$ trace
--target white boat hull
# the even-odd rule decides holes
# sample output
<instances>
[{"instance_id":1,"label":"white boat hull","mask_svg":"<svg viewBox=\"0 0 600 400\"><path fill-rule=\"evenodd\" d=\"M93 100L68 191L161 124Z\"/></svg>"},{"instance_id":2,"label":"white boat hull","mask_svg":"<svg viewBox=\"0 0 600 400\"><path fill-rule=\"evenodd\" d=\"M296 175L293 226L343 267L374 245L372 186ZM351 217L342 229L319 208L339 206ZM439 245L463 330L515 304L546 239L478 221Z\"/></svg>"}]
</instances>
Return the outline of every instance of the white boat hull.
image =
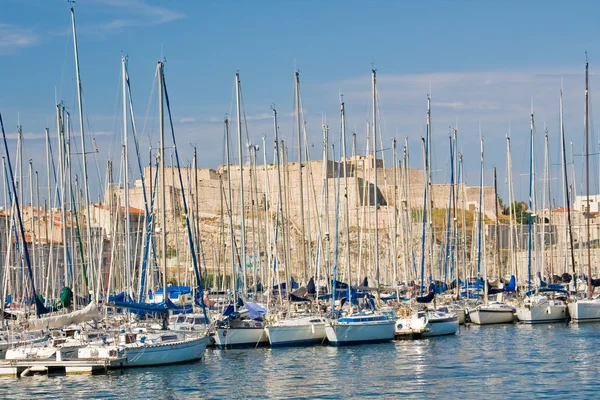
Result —
<instances>
[{"instance_id":1,"label":"white boat hull","mask_svg":"<svg viewBox=\"0 0 600 400\"><path fill-rule=\"evenodd\" d=\"M458 318L451 319L442 321L428 321L426 326L427 330L423 333L423 337L430 337L451 335L456 334L459 325Z\"/></svg>"},{"instance_id":2,"label":"white boat hull","mask_svg":"<svg viewBox=\"0 0 600 400\"><path fill-rule=\"evenodd\" d=\"M567 318L567 308L566 304L546 304L534 305L527 307L519 307L517 310L517 316L520 322L528 324L544 323L565 322Z\"/></svg>"},{"instance_id":3,"label":"white boat hull","mask_svg":"<svg viewBox=\"0 0 600 400\"><path fill-rule=\"evenodd\" d=\"M323 344L326 340L326 326L323 322L319 324L298 325L284 326L269 326L265 328L271 347L288 346L297 346L317 344Z\"/></svg>"},{"instance_id":4,"label":"white boat hull","mask_svg":"<svg viewBox=\"0 0 600 400\"><path fill-rule=\"evenodd\" d=\"M395 320L384 320L382 321L356 322L344 323L340 323L336 321L332 321L326 328L327 337L330 343L335 346L350 345L369 343L377 343L390 341L394 338L395 332Z\"/></svg>"},{"instance_id":5,"label":"white boat hull","mask_svg":"<svg viewBox=\"0 0 600 400\"><path fill-rule=\"evenodd\" d=\"M576 323L589 322L600 322L600 301L596 300L580 300L573 303L568 303L568 311L572 322Z\"/></svg>"},{"instance_id":6,"label":"white boat hull","mask_svg":"<svg viewBox=\"0 0 600 400\"><path fill-rule=\"evenodd\" d=\"M422 331L422 338L441 336L457 334L459 322L458 317L454 314L444 314L439 317L429 317L413 315L413 318L401 318L396 321L396 332L402 334L407 329L413 329Z\"/></svg>"},{"instance_id":7,"label":"white boat hull","mask_svg":"<svg viewBox=\"0 0 600 400\"><path fill-rule=\"evenodd\" d=\"M156 366L189 362L201 359L207 346L209 340L208 336L203 336L198 338L191 338L170 343L166 343L125 347L119 346L117 351L116 346L98 347L87 347L79 350L78 355L80 359L92 359L113 358L116 356L126 356L126 360L121 367L131 367Z\"/></svg>"},{"instance_id":8,"label":"white boat hull","mask_svg":"<svg viewBox=\"0 0 600 400\"><path fill-rule=\"evenodd\" d=\"M246 328L216 328L214 337L215 343L221 349L254 347L268 344L268 339L264 327L250 327Z\"/></svg>"},{"instance_id":9,"label":"white boat hull","mask_svg":"<svg viewBox=\"0 0 600 400\"><path fill-rule=\"evenodd\" d=\"M456 309L450 310L457 315L459 325L465 325L466 321L466 313L465 309L461 309Z\"/></svg>"},{"instance_id":10,"label":"white boat hull","mask_svg":"<svg viewBox=\"0 0 600 400\"><path fill-rule=\"evenodd\" d=\"M469 314L472 323L479 325L489 325L496 324L513 323L514 313L510 310L492 310L476 308L476 309L470 311Z\"/></svg>"}]
</instances>

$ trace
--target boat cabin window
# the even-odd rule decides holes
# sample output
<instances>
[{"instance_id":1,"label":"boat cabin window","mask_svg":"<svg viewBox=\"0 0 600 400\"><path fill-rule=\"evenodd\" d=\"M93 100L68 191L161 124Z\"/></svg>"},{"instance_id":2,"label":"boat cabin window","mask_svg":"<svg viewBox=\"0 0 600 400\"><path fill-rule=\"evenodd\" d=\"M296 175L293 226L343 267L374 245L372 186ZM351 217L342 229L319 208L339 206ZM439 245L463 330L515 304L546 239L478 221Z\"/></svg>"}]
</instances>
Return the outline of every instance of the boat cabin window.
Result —
<instances>
[{"instance_id":1,"label":"boat cabin window","mask_svg":"<svg viewBox=\"0 0 600 400\"><path fill-rule=\"evenodd\" d=\"M125 335L125 343L127 344L131 343L135 343L136 341L136 334L130 333L126 334Z\"/></svg>"},{"instance_id":2,"label":"boat cabin window","mask_svg":"<svg viewBox=\"0 0 600 400\"><path fill-rule=\"evenodd\" d=\"M184 323L186 318L185 316L178 316L177 321L175 322L180 323Z\"/></svg>"},{"instance_id":3,"label":"boat cabin window","mask_svg":"<svg viewBox=\"0 0 600 400\"><path fill-rule=\"evenodd\" d=\"M199 325L203 324L204 323L203 318L199 317L197 317L196 319L195 317L194 324Z\"/></svg>"},{"instance_id":4,"label":"boat cabin window","mask_svg":"<svg viewBox=\"0 0 600 400\"><path fill-rule=\"evenodd\" d=\"M177 335L163 335L161 338L162 341L170 341L177 340Z\"/></svg>"}]
</instances>

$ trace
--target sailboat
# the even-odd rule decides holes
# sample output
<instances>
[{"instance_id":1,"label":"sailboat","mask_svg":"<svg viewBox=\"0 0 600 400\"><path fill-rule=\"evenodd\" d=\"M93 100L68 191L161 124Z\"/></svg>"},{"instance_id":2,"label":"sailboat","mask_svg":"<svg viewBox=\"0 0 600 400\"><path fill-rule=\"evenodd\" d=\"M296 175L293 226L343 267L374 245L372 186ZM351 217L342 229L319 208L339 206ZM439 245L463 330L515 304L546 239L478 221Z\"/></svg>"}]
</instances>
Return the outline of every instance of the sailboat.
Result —
<instances>
[{"instance_id":1,"label":"sailboat","mask_svg":"<svg viewBox=\"0 0 600 400\"><path fill-rule=\"evenodd\" d=\"M584 322L596 322L600 321L600 298L593 298L593 292L594 288L592 284L591 270L590 241L590 218L586 218L586 230L588 246L587 245L588 267L587 273L588 277L588 288L587 299L579 299L568 304L568 309L571 321L575 323ZM589 126L589 92L589 82L588 70L589 64L586 60L585 117L586 158L586 175L587 197L586 204L590 205L589 190L589 140L588 136ZM561 124L562 122L562 90L561 92ZM564 130L561 125L561 134L564 142ZM573 278L575 281L575 273Z\"/></svg>"},{"instance_id":2,"label":"sailboat","mask_svg":"<svg viewBox=\"0 0 600 400\"><path fill-rule=\"evenodd\" d=\"M484 254L483 261L484 261L483 276L484 303L477 306L468 312L472 323L479 325L489 325L494 324L509 323L513 322L514 309L511 307L501 302L489 302L488 297L487 264ZM481 170L480 193L479 225L478 256L478 262L480 265L482 256L481 254L482 250L485 252L485 244L482 243L485 237L483 233L483 206L484 202L483 191L484 153L483 139L480 139L481 149Z\"/></svg>"},{"instance_id":3,"label":"sailboat","mask_svg":"<svg viewBox=\"0 0 600 400\"><path fill-rule=\"evenodd\" d=\"M528 239L528 292L522 303L517 309L516 315L519 321L528 324L566 321L567 315L567 308L566 303L559 298L555 298L542 293L541 290L532 291L531 286L531 267L532 251L533 247L532 242L536 237L535 230L532 233L533 224L533 220L535 213L535 191L534 187L535 183L534 158L534 115L532 108L530 123L530 168L529 207L531 212L528 216L528 224L529 228Z\"/></svg>"},{"instance_id":4,"label":"sailboat","mask_svg":"<svg viewBox=\"0 0 600 400\"><path fill-rule=\"evenodd\" d=\"M238 267L235 262L235 241L233 231L232 213L230 212L231 255L233 278L233 303L228 306L222 316L217 320L214 338L216 344L220 349L247 347L254 347L268 344L268 339L265 330L265 322L263 317L267 311L257 303L245 302L242 309L237 309L242 302L238 302ZM241 222L240 227L241 231L240 238L240 265L242 275L241 279L244 283L242 293L246 294L244 219L243 161L242 152L242 122L240 84L239 73L235 74L238 140L240 179L240 200L241 204L240 217ZM232 199L229 155L229 128L228 119L225 118L225 133L226 153L228 169L228 188L230 204Z\"/></svg>"},{"instance_id":5,"label":"sailboat","mask_svg":"<svg viewBox=\"0 0 600 400\"><path fill-rule=\"evenodd\" d=\"M428 337L441 336L454 334L458 331L459 318L457 313L449 312L447 308L438 310L434 309L417 310L407 317L397 318L395 328L399 334L408 329L420 330L424 332L422 337ZM430 290L429 295L423 296L425 265L425 245L426 237L425 233L426 211L427 195L430 188L430 180L425 178L423 225L421 265L421 282L420 291L421 297L416 298L417 303L429 303L433 301L436 294L434 290ZM424 141L424 173L427 178L430 172L430 164L429 159L430 151L429 147L430 139L430 98L428 95L427 116L427 124L426 137ZM453 160L454 155L451 141L451 184L453 190L453 179L454 175Z\"/></svg>"},{"instance_id":6,"label":"sailboat","mask_svg":"<svg viewBox=\"0 0 600 400\"><path fill-rule=\"evenodd\" d=\"M338 318L332 318L326 328L326 333L330 344L337 346L384 342L391 341L395 334L395 319L389 319L385 314L374 310L362 311ZM376 84L376 71L372 69L372 89L373 113L372 117L374 166L375 233L374 252L376 278L379 284L379 271L377 235L378 231L377 212L377 164L376 160L377 154L377 123ZM339 188L340 178L340 171L338 167L338 185L336 205L335 255L332 291L332 314L335 310L337 261L338 236L339 206L340 192ZM348 286L349 300L351 304L351 289L349 281Z\"/></svg>"},{"instance_id":7,"label":"sailboat","mask_svg":"<svg viewBox=\"0 0 600 400\"><path fill-rule=\"evenodd\" d=\"M291 300L295 300L290 306L289 312L286 317L268 324L265 328L271 347L294 346L302 345L323 344L326 340L326 330L327 320L323 317L313 312L309 309L300 306L303 304L311 305L311 300L306 298L300 298L290 295ZM299 160L299 169L302 169L301 162L302 144L301 140L302 130L300 103L299 73L295 71L295 93L296 111L295 109L297 127ZM342 126L342 135L345 135L344 103L342 102L341 106ZM303 212L302 193L302 180L300 176L299 184L300 183L301 214ZM311 276L310 286L314 292L314 280ZM277 123L275 121L275 133L277 139L278 137ZM304 227L302 224L302 237L304 237ZM345 151L345 138L343 147ZM302 221L305 219L301 215Z\"/></svg>"}]
</instances>

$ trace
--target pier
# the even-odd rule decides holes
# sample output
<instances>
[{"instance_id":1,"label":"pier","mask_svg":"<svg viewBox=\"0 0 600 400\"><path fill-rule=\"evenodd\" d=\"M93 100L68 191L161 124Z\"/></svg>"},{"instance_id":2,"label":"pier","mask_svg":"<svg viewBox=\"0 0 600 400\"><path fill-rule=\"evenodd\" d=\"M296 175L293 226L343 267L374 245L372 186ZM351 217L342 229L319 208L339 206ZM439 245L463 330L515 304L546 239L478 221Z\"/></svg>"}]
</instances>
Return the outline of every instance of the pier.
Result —
<instances>
[{"instance_id":1,"label":"pier","mask_svg":"<svg viewBox=\"0 0 600 400\"><path fill-rule=\"evenodd\" d=\"M110 369L118 369L124 367L127 362L127 357L113 357L115 358L95 359L67 359L63 360L49 359L32 359L4 360L0 361L0 376L24 377L38 374L57 375L103 374L107 373Z\"/></svg>"}]
</instances>

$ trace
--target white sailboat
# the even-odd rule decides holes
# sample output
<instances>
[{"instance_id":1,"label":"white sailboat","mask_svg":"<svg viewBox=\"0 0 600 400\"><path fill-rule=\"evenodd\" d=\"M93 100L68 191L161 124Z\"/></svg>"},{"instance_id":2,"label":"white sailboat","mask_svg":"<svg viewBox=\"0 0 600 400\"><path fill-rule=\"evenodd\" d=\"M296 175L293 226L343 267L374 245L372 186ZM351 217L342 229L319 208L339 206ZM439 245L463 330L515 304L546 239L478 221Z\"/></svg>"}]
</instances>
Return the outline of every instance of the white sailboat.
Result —
<instances>
[{"instance_id":1,"label":"white sailboat","mask_svg":"<svg viewBox=\"0 0 600 400\"><path fill-rule=\"evenodd\" d=\"M513 322L515 309L508 305L500 302L491 302L479 305L468 312L472 323L479 325L485 325L509 323Z\"/></svg>"},{"instance_id":2,"label":"white sailboat","mask_svg":"<svg viewBox=\"0 0 600 400\"><path fill-rule=\"evenodd\" d=\"M530 123L530 177L529 206L531 213L528 218L529 231L528 236L529 240L528 249L528 276L529 288L528 295L517 309L516 315L519 321L528 324L545 323L566 321L567 315L567 306L565 302L557 298L552 298L543 294L535 293L531 290L531 274L532 252L535 247L535 241L536 235L533 220L536 210L535 194L534 145L534 130L535 130L533 109L532 108Z\"/></svg>"},{"instance_id":3,"label":"white sailboat","mask_svg":"<svg viewBox=\"0 0 600 400\"><path fill-rule=\"evenodd\" d=\"M136 333L129 333L122 331L115 343L100 342L78 349L78 359L108 359L118 357L126 357L122 367L135 367L164 365L189 362L201 359L208 343L209 339L206 333L188 333L168 331L148 332L141 329Z\"/></svg>"},{"instance_id":4,"label":"white sailboat","mask_svg":"<svg viewBox=\"0 0 600 400\"><path fill-rule=\"evenodd\" d=\"M332 345L337 346L384 342L391 341L395 334L395 320L389 318L380 312L376 311L361 311L336 319L331 319L326 329L327 338ZM374 163L375 219L375 226L374 249L375 273L379 284L378 232L377 211L377 162ZM376 71L372 69L372 89L373 121L372 125L373 131L373 139L374 159L376 159L377 151L377 138ZM339 189L337 194L336 217L336 231L338 233L337 225L339 210L339 203L340 191ZM333 289L332 300L332 309L335 302L335 289ZM336 232L336 263L337 265L337 256L338 236ZM338 188L339 186L339 169L338 171ZM336 272L334 267L334 281ZM350 293L350 285L348 288Z\"/></svg>"},{"instance_id":5,"label":"white sailboat","mask_svg":"<svg viewBox=\"0 0 600 400\"><path fill-rule=\"evenodd\" d=\"M528 324L559 322L565 322L567 318L567 305L563 300L550 298L542 294L527 296L522 305L517 310L517 316L520 322Z\"/></svg>"},{"instance_id":6,"label":"white sailboat","mask_svg":"<svg viewBox=\"0 0 600 400\"><path fill-rule=\"evenodd\" d=\"M391 341L394 337L395 333L395 321L389 319L384 315L377 312L368 311L353 314L349 316L330 321L326 329L327 338L332 346L339 346L372 343L378 343Z\"/></svg>"},{"instance_id":7,"label":"white sailboat","mask_svg":"<svg viewBox=\"0 0 600 400\"><path fill-rule=\"evenodd\" d=\"M487 263L485 255L485 234L483 234L483 211L484 207L483 186L484 158L484 148L483 139L480 139L481 149L481 170L480 193L479 227L478 262L483 258L484 263L483 270L483 277L484 303L477 306L473 309L469 309L469 316L472 323L479 325L486 325L506 323L512 323L514 316L514 309L511 307L501 302L488 302L488 295L487 268ZM483 251L484 253L483 257L481 253Z\"/></svg>"},{"instance_id":8,"label":"white sailboat","mask_svg":"<svg viewBox=\"0 0 600 400\"><path fill-rule=\"evenodd\" d=\"M214 340L217 347L221 349L242 348L255 347L268 344L268 338L265 329L266 324L262 318L264 311L260 306L256 309L257 306L252 303L247 302L245 306L251 310L245 309L238 312L233 312L228 315L222 320L217 322L217 327L215 330ZM230 306L232 310L234 306Z\"/></svg>"},{"instance_id":9,"label":"white sailboat","mask_svg":"<svg viewBox=\"0 0 600 400\"><path fill-rule=\"evenodd\" d=\"M587 249L588 259L588 299L579 299L568 304L568 311L572 322L576 323L585 322L596 322L600 321L600 301L599 297L593 298L593 289L591 273L590 240L590 225L589 218L586 218L587 221L586 226L587 239L588 243ZM589 106L588 64L586 61L586 77L585 100L585 124L586 146L586 172L587 194L587 204L590 205L589 192L589 144L588 135L589 127L588 114ZM561 135L563 138L563 149L564 147L564 129L562 125L562 90L561 92ZM577 281L574 273L573 275L573 282ZM564 163L564 155L563 160Z\"/></svg>"},{"instance_id":10,"label":"white sailboat","mask_svg":"<svg viewBox=\"0 0 600 400\"><path fill-rule=\"evenodd\" d=\"M457 333L459 322L459 317L455 314L438 310L430 310L428 309L415 312L408 318L401 318L396 321L396 331L401 331L404 329L413 329L423 331L422 337L430 337L452 335Z\"/></svg>"},{"instance_id":11,"label":"white sailboat","mask_svg":"<svg viewBox=\"0 0 600 400\"><path fill-rule=\"evenodd\" d=\"M271 347L296 346L322 344L326 341L327 336L326 332L326 328L328 324L325 318L312 314L301 314L295 317L283 319L275 322L269 325L265 328Z\"/></svg>"}]
</instances>

